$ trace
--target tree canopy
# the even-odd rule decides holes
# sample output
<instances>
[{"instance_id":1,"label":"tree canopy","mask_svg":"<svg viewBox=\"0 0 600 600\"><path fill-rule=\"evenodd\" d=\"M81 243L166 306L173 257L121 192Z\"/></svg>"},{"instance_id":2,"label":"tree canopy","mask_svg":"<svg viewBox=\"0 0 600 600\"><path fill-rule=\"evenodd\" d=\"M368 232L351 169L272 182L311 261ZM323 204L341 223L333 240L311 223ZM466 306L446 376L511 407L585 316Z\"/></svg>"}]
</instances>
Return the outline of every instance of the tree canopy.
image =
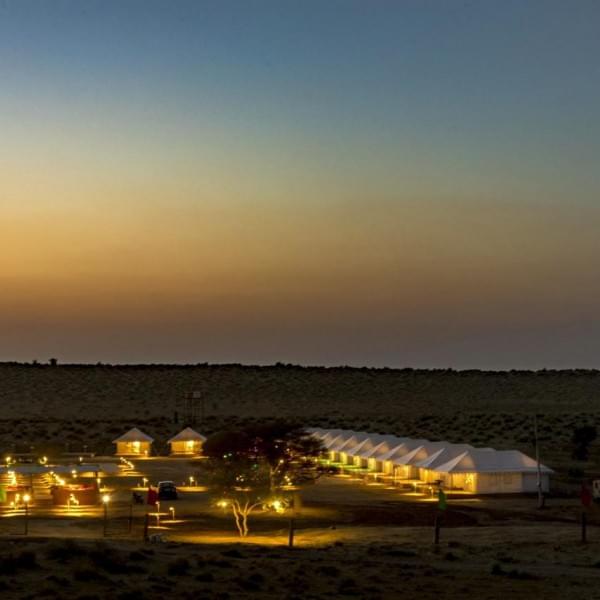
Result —
<instances>
[{"instance_id":1,"label":"tree canopy","mask_svg":"<svg viewBox=\"0 0 600 600\"><path fill-rule=\"evenodd\" d=\"M206 467L208 480L212 488L219 496L221 502L231 506L240 535L245 536L248 532L247 520L250 513L259 507L266 508L270 503L279 506L286 501L285 495L303 485L316 480L322 472L319 461L323 449L321 442L297 425L286 423L273 423L264 425L254 425L242 429L218 433L207 439L203 446L203 452L208 458Z\"/></svg>"}]
</instances>

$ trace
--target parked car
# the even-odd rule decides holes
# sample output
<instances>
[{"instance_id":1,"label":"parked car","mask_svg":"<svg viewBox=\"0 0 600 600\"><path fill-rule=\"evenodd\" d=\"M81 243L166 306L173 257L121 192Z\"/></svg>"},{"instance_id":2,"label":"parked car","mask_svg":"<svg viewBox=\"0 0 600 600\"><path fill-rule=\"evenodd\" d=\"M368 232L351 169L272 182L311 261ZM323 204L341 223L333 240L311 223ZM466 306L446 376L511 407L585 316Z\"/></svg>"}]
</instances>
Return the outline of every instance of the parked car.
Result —
<instances>
[{"instance_id":1,"label":"parked car","mask_svg":"<svg viewBox=\"0 0 600 600\"><path fill-rule=\"evenodd\" d=\"M163 481L158 483L158 501L169 500L178 500L178 494L177 489L173 481Z\"/></svg>"}]
</instances>

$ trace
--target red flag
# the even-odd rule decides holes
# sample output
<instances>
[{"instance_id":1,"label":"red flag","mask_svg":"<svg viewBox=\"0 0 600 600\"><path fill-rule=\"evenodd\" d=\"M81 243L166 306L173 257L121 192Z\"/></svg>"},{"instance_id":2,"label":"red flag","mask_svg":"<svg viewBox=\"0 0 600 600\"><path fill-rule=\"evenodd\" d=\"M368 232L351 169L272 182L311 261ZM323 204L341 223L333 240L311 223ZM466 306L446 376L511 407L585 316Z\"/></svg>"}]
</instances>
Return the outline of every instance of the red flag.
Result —
<instances>
[{"instance_id":1,"label":"red flag","mask_svg":"<svg viewBox=\"0 0 600 600\"><path fill-rule=\"evenodd\" d=\"M148 487L147 498L147 504L153 506L155 505L158 500L158 491L152 487L150 486Z\"/></svg>"},{"instance_id":2,"label":"red flag","mask_svg":"<svg viewBox=\"0 0 600 600\"><path fill-rule=\"evenodd\" d=\"M584 507L588 507L591 506L593 499L592 492L590 488L587 484L582 484L581 489L581 502Z\"/></svg>"}]
</instances>

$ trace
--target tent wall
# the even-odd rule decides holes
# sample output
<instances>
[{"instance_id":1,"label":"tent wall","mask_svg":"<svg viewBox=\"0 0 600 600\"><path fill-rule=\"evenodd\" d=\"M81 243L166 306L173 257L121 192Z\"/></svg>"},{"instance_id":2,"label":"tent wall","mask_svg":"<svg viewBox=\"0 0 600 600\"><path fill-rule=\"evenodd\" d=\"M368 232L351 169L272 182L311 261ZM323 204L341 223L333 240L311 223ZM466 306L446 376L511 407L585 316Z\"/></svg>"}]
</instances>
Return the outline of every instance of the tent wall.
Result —
<instances>
[{"instance_id":1,"label":"tent wall","mask_svg":"<svg viewBox=\"0 0 600 600\"><path fill-rule=\"evenodd\" d=\"M402 479L415 479L418 475L418 469L410 465L396 465L394 472L395 478Z\"/></svg>"},{"instance_id":2,"label":"tent wall","mask_svg":"<svg viewBox=\"0 0 600 600\"><path fill-rule=\"evenodd\" d=\"M144 442L142 441L138 442L135 441L131 442L116 442L116 454L119 455L142 456L150 455L150 442Z\"/></svg>"},{"instance_id":3,"label":"tent wall","mask_svg":"<svg viewBox=\"0 0 600 600\"><path fill-rule=\"evenodd\" d=\"M185 441L176 441L170 442L171 450L171 454L186 455L194 455L201 454L202 448L202 442L199 440L187 440Z\"/></svg>"}]
</instances>

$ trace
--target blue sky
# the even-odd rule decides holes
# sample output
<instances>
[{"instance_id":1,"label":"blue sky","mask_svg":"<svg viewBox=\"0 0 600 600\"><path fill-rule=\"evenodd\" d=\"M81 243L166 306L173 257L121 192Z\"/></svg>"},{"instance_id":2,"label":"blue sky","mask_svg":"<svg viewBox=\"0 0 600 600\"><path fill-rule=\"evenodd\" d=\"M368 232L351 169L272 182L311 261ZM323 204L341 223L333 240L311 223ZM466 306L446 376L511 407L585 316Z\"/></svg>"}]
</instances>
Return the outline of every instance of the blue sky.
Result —
<instances>
[{"instance_id":1,"label":"blue sky","mask_svg":"<svg viewBox=\"0 0 600 600\"><path fill-rule=\"evenodd\" d=\"M446 366L545 366L592 365L599 349L594 307L600 287L596 274L600 141L600 7L597 2L337 2L94 2L22 0L0 2L0 127L3 132L4 208L0 231L10 243L0 269L8 293L2 304L7 332L0 358L28 358L44 352L74 360L217 360ZM157 348L130 340L111 346L118 332L136 331L161 318ZM390 331L404 331L402 343L387 339ZM511 345L506 330L529 342ZM197 331L209 329L209 340L198 341ZM548 334L562 350L548 350ZM471 304L487 308L474 315Z\"/></svg>"}]
</instances>

